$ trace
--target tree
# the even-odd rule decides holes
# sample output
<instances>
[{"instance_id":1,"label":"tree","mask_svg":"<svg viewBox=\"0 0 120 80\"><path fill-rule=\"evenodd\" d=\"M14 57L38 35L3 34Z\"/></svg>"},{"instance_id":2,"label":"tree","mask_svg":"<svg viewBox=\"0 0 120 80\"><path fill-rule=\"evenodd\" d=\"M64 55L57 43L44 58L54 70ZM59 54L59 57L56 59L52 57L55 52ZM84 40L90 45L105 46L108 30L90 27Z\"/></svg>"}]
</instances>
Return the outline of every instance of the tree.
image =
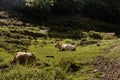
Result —
<instances>
[{"instance_id":1,"label":"tree","mask_svg":"<svg viewBox=\"0 0 120 80\"><path fill-rule=\"evenodd\" d=\"M26 0L26 6L31 7L38 10L42 12L49 12L51 10L51 6L53 6L54 0Z\"/></svg>"},{"instance_id":2,"label":"tree","mask_svg":"<svg viewBox=\"0 0 120 80\"><path fill-rule=\"evenodd\" d=\"M0 4L6 6L10 7L17 6L21 6L19 7L25 6L25 0L0 0Z\"/></svg>"},{"instance_id":3,"label":"tree","mask_svg":"<svg viewBox=\"0 0 120 80\"><path fill-rule=\"evenodd\" d=\"M101 0L103 1L108 5L109 5L110 10L111 8L112 16L111 14L112 20L111 21L113 22L120 23L120 19L119 21L120 17L120 0Z\"/></svg>"},{"instance_id":4,"label":"tree","mask_svg":"<svg viewBox=\"0 0 120 80\"><path fill-rule=\"evenodd\" d=\"M84 16L91 17L91 18L100 20L109 21L111 17L112 14L110 9L109 6L102 1L100 0L90 0L86 2L86 4L82 10L82 13Z\"/></svg>"},{"instance_id":5,"label":"tree","mask_svg":"<svg viewBox=\"0 0 120 80\"><path fill-rule=\"evenodd\" d=\"M86 0L56 0L53 7L52 8L52 9L54 13L63 14L71 14L80 13L81 11L82 6L83 8L84 2Z\"/></svg>"}]
</instances>

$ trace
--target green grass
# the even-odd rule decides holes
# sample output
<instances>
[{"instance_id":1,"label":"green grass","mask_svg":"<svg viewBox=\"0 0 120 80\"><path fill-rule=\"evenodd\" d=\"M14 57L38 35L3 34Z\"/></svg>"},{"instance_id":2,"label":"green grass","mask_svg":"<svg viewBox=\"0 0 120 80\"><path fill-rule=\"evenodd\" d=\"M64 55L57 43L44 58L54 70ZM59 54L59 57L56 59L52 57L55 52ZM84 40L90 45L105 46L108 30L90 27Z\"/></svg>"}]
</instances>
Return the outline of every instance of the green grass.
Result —
<instances>
[{"instance_id":1,"label":"green grass","mask_svg":"<svg viewBox=\"0 0 120 80\"><path fill-rule=\"evenodd\" d=\"M9 64L9 62L12 58L14 53L9 53L3 49L2 48L0 49L1 53L0 59L4 59L2 60L4 61L0 62L1 65L5 64L9 65L9 68L5 69L0 69L0 79L3 80L23 80L53 80L56 78L59 80L86 80L90 79L95 80L100 80L96 77L95 76L100 74L94 74L92 73L93 69L92 64L94 62L94 58L97 56L101 55L103 56L107 56L107 53L106 55L102 53L105 49L106 48L107 48L120 42L116 39L112 40L102 40L100 41L96 44L89 45L85 46L78 46L76 50L77 51L63 51L63 52L53 46L56 44L54 43L55 39L53 38L43 39L45 38L40 38L36 40L32 40L32 42L30 46L28 48L27 52L33 53L38 58L36 59L40 59L36 62L41 64L39 65L34 64L33 66L26 66L28 65L23 66L19 65L13 66ZM72 68L73 70L75 69L70 67L71 64L75 64L74 65L79 67L80 68L76 71L71 71ZM76 43L79 43L80 40L70 40ZM60 42L64 43L71 39L66 39ZM46 56L54 56L54 58L46 58ZM100 44L100 46L97 46L97 44ZM49 65L51 66L46 66L46 64ZM70 70L70 71L67 70L71 69ZM111 54L112 56L112 53Z\"/></svg>"},{"instance_id":2,"label":"green grass","mask_svg":"<svg viewBox=\"0 0 120 80\"><path fill-rule=\"evenodd\" d=\"M46 35L39 33L39 28L37 27L33 28L35 27L21 27L23 26L19 27L11 27L13 28L9 27L3 26L5 27L0 27L0 38L1 44L0 42L0 47L10 52L23 51L27 50L27 48L31 43L32 40L37 38L40 37L46 37Z\"/></svg>"},{"instance_id":3,"label":"green grass","mask_svg":"<svg viewBox=\"0 0 120 80\"><path fill-rule=\"evenodd\" d=\"M3 63L10 63L8 62L12 56L12 54L8 53L8 52L1 48L0 49L0 60L1 58L0 64Z\"/></svg>"},{"instance_id":4,"label":"green grass","mask_svg":"<svg viewBox=\"0 0 120 80\"><path fill-rule=\"evenodd\" d=\"M11 67L14 69L6 70L1 70L0 76L0 80L54 80L58 78L60 79L58 80L67 80L65 76L66 74L65 73L60 70L62 69L56 68L48 68L40 69L36 67L32 67L22 66L19 65L15 67Z\"/></svg>"},{"instance_id":5,"label":"green grass","mask_svg":"<svg viewBox=\"0 0 120 80\"><path fill-rule=\"evenodd\" d=\"M71 63L75 63L80 64L78 65L82 67L82 69L75 73L77 75L72 76L77 79L78 77L78 80L81 76L81 79L86 77L87 78L85 79L89 78L91 74L90 71L88 74L87 72L87 68L88 70L88 71L93 69L90 66L90 65L94 60L95 57L100 55L104 55L101 53L103 52L105 48L109 47L114 44L116 44L116 41L118 40L102 40L97 44L100 44L100 46L96 46L98 45L96 44L85 46L78 46L76 50L77 51L68 51L62 52L58 50L58 49L54 47L54 44L49 43L46 45L45 43L42 48L41 46L41 43L44 42L40 39L37 40L38 43L36 44L32 44L30 47L29 45L28 52L30 52L34 53L37 57L38 59L39 57L40 61L44 63L44 62L49 64L53 66L53 67L57 66L61 66L60 62L65 62L63 63L61 68L65 67L64 64L65 66L68 61L72 61L66 65L69 65ZM45 57L47 56L52 56L56 57L53 59L49 59ZM44 40L47 44L47 39L46 41ZM64 42L66 40L63 40L63 44ZM84 73L81 72L85 71L84 72ZM69 76L72 74L68 75ZM53 39L52 41L54 41ZM79 77L78 75L79 73ZM86 80L84 79L82 79L84 80Z\"/></svg>"}]
</instances>

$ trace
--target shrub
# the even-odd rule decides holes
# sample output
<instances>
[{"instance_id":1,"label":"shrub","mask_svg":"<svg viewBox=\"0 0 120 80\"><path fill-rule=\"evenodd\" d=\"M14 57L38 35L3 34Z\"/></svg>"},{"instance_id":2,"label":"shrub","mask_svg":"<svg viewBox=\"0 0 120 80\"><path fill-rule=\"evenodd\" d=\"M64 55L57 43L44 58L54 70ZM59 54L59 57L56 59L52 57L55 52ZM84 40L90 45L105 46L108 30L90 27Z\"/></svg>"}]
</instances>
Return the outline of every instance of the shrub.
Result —
<instances>
[{"instance_id":1,"label":"shrub","mask_svg":"<svg viewBox=\"0 0 120 80\"><path fill-rule=\"evenodd\" d=\"M94 44L99 42L96 40L85 40L87 41L82 41L81 40L80 45L89 45Z\"/></svg>"},{"instance_id":2,"label":"shrub","mask_svg":"<svg viewBox=\"0 0 120 80\"><path fill-rule=\"evenodd\" d=\"M73 41L69 39L65 39L64 42L68 44L74 43L73 42Z\"/></svg>"},{"instance_id":3,"label":"shrub","mask_svg":"<svg viewBox=\"0 0 120 80\"><path fill-rule=\"evenodd\" d=\"M103 39L102 34L98 32L92 31L91 30L88 34L90 38L97 39Z\"/></svg>"},{"instance_id":4,"label":"shrub","mask_svg":"<svg viewBox=\"0 0 120 80\"><path fill-rule=\"evenodd\" d=\"M73 64L74 62L74 60L72 59L66 59L68 58L64 59L66 58L62 58L59 63L58 63L61 68L65 70L65 69L69 69L68 68L72 62Z\"/></svg>"},{"instance_id":5,"label":"shrub","mask_svg":"<svg viewBox=\"0 0 120 80\"><path fill-rule=\"evenodd\" d=\"M78 66L77 63L72 59L66 59L64 58L60 60L59 65L64 71L65 69L65 72L75 72L79 70L80 68L79 64Z\"/></svg>"}]
</instances>

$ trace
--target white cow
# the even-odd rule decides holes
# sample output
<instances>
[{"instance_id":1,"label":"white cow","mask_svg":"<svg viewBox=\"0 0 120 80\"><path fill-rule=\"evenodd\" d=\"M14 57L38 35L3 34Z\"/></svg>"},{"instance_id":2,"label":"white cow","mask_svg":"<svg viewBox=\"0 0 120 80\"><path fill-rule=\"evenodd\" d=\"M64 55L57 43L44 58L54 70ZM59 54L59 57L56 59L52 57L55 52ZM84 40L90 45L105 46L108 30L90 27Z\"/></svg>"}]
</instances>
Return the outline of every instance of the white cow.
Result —
<instances>
[{"instance_id":1,"label":"white cow","mask_svg":"<svg viewBox=\"0 0 120 80\"><path fill-rule=\"evenodd\" d=\"M13 60L10 61L11 64L17 64L15 63L24 64L29 64L33 63L36 59L35 55L30 53L22 52L17 52L14 57Z\"/></svg>"},{"instance_id":2,"label":"white cow","mask_svg":"<svg viewBox=\"0 0 120 80\"><path fill-rule=\"evenodd\" d=\"M61 51L75 51L76 50L76 46L71 44L62 44L59 43L55 44L55 47L59 48Z\"/></svg>"}]
</instances>

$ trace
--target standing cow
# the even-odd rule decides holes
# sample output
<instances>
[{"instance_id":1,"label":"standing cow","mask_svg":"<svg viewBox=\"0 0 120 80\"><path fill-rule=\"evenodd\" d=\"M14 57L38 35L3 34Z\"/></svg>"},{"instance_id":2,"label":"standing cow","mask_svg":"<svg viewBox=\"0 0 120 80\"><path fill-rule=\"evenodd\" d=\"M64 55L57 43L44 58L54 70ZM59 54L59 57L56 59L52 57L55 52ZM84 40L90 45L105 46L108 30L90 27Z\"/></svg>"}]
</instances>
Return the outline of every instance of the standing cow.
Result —
<instances>
[{"instance_id":1,"label":"standing cow","mask_svg":"<svg viewBox=\"0 0 120 80\"><path fill-rule=\"evenodd\" d=\"M13 60L10 61L11 64L17 64L15 63L24 64L32 64L36 59L35 55L30 53L22 52L17 52L14 57Z\"/></svg>"},{"instance_id":2,"label":"standing cow","mask_svg":"<svg viewBox=\"0 0 120 80\"><path fill-rule=\"evenodd\" d=\"M62 44L58 43L54 45L56 46L55 47L59 48L61 51L75 51L76 50L76 46L75 46L71 44Z\"/></svg>"}]
</instances>

